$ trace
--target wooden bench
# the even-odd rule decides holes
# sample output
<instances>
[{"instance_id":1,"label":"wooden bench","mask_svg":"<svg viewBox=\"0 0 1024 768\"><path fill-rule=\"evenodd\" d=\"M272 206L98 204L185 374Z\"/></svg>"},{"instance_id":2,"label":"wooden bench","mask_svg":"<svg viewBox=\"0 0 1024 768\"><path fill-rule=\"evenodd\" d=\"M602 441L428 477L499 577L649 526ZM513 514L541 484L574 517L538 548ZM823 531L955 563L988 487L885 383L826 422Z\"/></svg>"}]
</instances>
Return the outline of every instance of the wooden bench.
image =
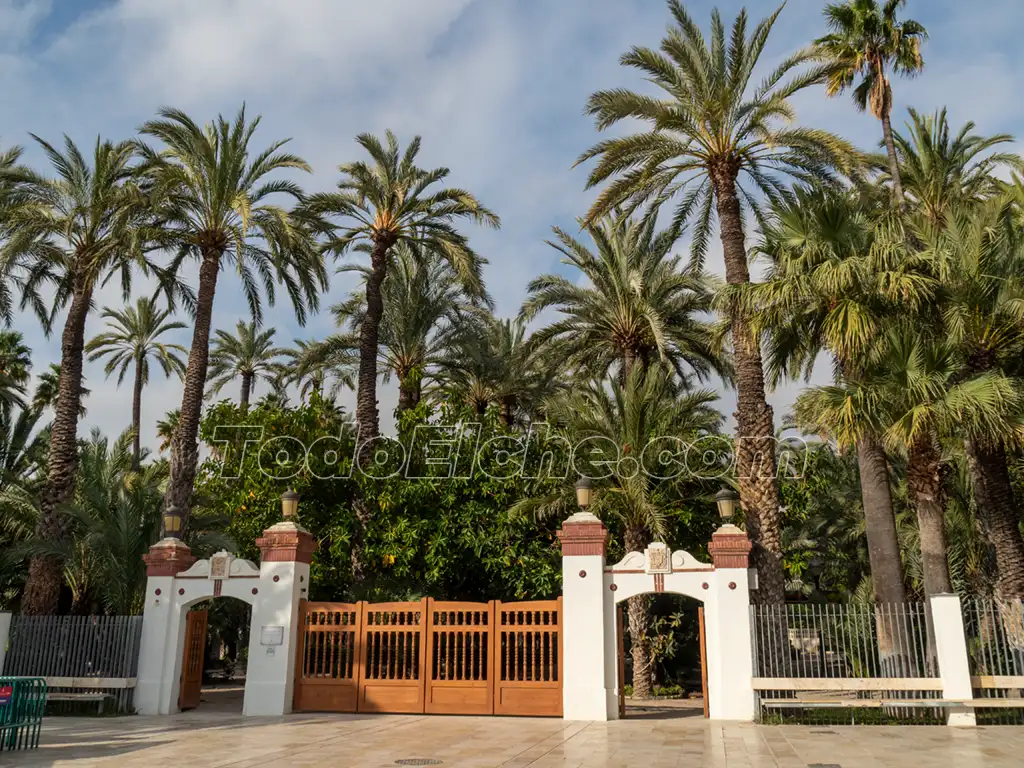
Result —
<instances>
[{"instance_id":1,"label":"wooden bench","mask_svg":"<svg viewBox=\"0 0 1024 768\"><path fill-rule=\"evenodd\" d=\"M1024 699L1019 698L1009 699L990 698L988 699L786 699L761 699L761 705L767 708L787 709L858 708L909 707L961 707L984 708L1024 708Z\"/></svg>"},{"instance_id":2,"label":"wooden bench","mask_svg":"<svg viewBox=\"0 0 1024 768\"><path fill-rule=\"evenodd\" d=\"M117 694L104 692L108 690L123 690L136 688L137 678L54 677L44 677L48 690L47 701L63 702L99 702L98 713L102 715L107 698L114 698ZM53 691L54 688L70 688L87 689L82 691Z\"/></svg>"}]
</instances>

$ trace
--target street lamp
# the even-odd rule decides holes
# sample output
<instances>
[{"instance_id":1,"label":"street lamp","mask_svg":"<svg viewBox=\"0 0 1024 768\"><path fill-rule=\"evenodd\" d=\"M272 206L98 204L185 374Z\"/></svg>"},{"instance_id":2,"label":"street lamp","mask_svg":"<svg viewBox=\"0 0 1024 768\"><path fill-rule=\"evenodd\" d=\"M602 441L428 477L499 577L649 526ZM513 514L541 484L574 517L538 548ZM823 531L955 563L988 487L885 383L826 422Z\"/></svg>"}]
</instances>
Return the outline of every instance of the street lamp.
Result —
<instances>
[{"instance_id":1,"label":"street lamp","mask_svg":"<svg viewBox=\"0 0 1024 768\"><path fill-rule=\"evenodd\" d=\"M164 537L177 539L181 539L182 517L177 507L173 505L167 507L162 516L162 520L164 531Z\"/></svg>"},{"instance_id":2,"label":"street lamp","mask_svg":"<svg viewBox=\"0 0 1024 768\"><path fill-rule=\"evenodd\" d=\"M739 498L738 494L732 489L728 487L723 487L714 497L720 517L725 521L731 520L735 512L736 504Z\"/></svg>"},{"instance_id":3,"label":"street lamp","mask_svg":"<svg viewBox=\"0 0 1024 768\"><path fill-rule=\"evenodd\" d=\"M575 489L576 499L581 511L585 511L591 502L592 492L592 483L589 477L581 477L579 481L575 484Z\"/></svg>"},{"instance_id":4,"label":"street lamp","mask_svg":"<svg viewBox=\"0 0 1024 768\"><path fill-rule=\"evenodd\" d=\"M300 496L293 490L290 489L281 495L282 515L285 521L293 520L297 518L297 510Z\"/></svg>"}]
</instances>

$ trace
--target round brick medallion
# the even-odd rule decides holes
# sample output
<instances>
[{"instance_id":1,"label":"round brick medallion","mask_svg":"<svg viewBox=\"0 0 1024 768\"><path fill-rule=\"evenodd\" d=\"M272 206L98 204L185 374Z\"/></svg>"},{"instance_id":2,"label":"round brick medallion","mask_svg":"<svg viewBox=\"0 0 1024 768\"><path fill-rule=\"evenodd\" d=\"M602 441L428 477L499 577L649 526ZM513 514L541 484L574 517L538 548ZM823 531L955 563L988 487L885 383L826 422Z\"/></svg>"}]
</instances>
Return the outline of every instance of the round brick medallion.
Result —
<instances>
[{"instance_id":1,"label":"round brick medallion","mask_svg":"<svg viewBox=\"0 0 1024 768\"><path fill-rule=\"evenodd\" d=\"M273 578L273 582L277 583L278 581L279 583L280 578L277 574Z\"/></svg>"},{"instance_id":2,"label":"round brick medallion","mask_svg":"<svg viewBox=\"0 0 1024 768\"><path fill-rule=\"evenodd\" d=\"M585 570L581 570L580 572L579 570L579 577L581 578L585 578L586 576L586 572Z\"/></svg>"},{"instance_id":3,"label":"round brick medallion","mask_svg":"<svg viewBox=\"0 0 1024 768\"><path fill-rule=\"evenodd\" d=\"M709 589L709 585L707 582L703 582L705 583L702 583L702 589L707 590Z\"/></svg>"},{"instance_id":4,"label":"round brick medallion","mask_svg":"<svg viewBox=\"0 0 1024 768\"><path fill-rule=\"evenodd\" d=\"M255 595L259 594L258 593L258 589L257 588L253 588L252 590L252 594Z\"/></svg>"},{"instance_id":5,"label":"round brick medallion","mask_svg":"<svg viewBox=\"0 0 1024 768\"><path fill-rule=\"evenodd\" d=\"M162 594L162 590L159 588L158 587L155 591L155 595L159 596Z\"/></svg>"},{"instance_id":6,"label":"round brick medallion","mask_svg":"<svg viewBox=\"0 0 1024 768\"><path fill-rule=\"evenodd\" d=\"M613 584L610 585L610 591L617 591L617 585L613 583Z\"/></svg>"},{"instance_id":7,"label":"round brick medallion","mask_svg":"<svg viewBox=\"0 0 1024 768\"><path fill-rule=\"evenodd\" d=\"M185 593L185 592L184 588L180 588L178 591L179 596L180 595L184 595Z\"/></svg>"},{"instance_id":8,"label":"round brick medallion","mask_svg":"<svg viewBox=\"0 0 1024 768\"><path fill-rule=\"evenodd\" d=\"M729 582L728 586L730 590L735 590L737 586L738 585L734 582Z\"/></svg>"}]
</instances>

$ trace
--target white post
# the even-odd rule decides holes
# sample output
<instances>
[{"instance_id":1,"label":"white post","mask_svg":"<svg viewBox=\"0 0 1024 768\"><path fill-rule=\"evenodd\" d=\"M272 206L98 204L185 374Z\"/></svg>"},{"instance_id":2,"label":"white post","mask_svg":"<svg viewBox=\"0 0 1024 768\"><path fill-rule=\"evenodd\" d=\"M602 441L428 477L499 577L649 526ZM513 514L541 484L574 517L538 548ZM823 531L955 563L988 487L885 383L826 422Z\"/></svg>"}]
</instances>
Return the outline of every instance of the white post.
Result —
<instances>
[{"instance_id":1,"label":"white post","mask_svg":"<svg viewBox=\"0 0 1024 768\"><path fill-rule=\"evenodd\" d=\"M753 671L753 655L750 616L750 583L754 576L748 567L751 544L745 533L731 525L724 525L715 532L709 547L716 569L710 576L709 593L705 603L705 624L708 674L709 718L718 720L752 721L755 716L755 694L752 683Z\"/></svg>"},{"instance_id":2,"label":"white post","mask_svg":"<svg viewBox=\"0 0 1024 768\"><path fill-rule=\"evenodd\" d=\"M134 695L134 706L139 715L165 715L177 711L177 681L174 674L182 649L179 639L184 630L178 616L180 612L173 594L175 574L187 570L195 560L188 547L177 539L167 538L155 544L144 558L147 565L147 579L136 689Z\"/></svg>"},{"instance_id":3,"label":"white post","mask_svg":"<svg viewBox=\"0 0 1024 768\"><path fill-rule=\"evenodd\" d=\"M309 584L309 567L313 546L312 535L295 522L285 521L268 528L257 542L261 550L259 599L254 601L251 619L250 640L243 707L243 715L279 716L292 712L296 660L297 656L299 610L300 600L306 595Z\"/></svg>"},{"instance_id":4,"label":"white post","mask_svg":"<svg viewBox=\"0 0 1024 768\"><path fill-rule=\"evenodd\" d=\"M608 533L598 518L588 512L578 512L567 519L558 534L562 546L563 566L562 632L563 636L562 672L563 718L569 720L604 721L617 718L617 700L614 684L606 680L607 658L610 653L614 660L615 646L608 647L607 621L614 622L614 602L605 598L604 585L605 547ZM610 617L606 616L607 605L613 605Z\"/></svg>"},{"instance_id":5,"label":"white post","mask_svg":"<svg viewBox=\"0 0 1024 768\"><path fill-rule=\"evenodd\" d=\"M12 620L12 613L8 612L0 612L0 675L3 674L5 659L9 642L10 631Z\"/></svg>"},{"instance_id":6,"label":"white post","mask_svg":"<svg viewBox=\"0 0 1024 768\"><path fill-rule=\"evenodd\" d=\"M956 594L938 594L929 599L939 671L942 681L944 698L958 700L973 700L973 692L970 676L970 666L960 600ZM948 726L975 726L976 722L973 706L953 706L948 709Z\"/></svg>"}]
</instances>

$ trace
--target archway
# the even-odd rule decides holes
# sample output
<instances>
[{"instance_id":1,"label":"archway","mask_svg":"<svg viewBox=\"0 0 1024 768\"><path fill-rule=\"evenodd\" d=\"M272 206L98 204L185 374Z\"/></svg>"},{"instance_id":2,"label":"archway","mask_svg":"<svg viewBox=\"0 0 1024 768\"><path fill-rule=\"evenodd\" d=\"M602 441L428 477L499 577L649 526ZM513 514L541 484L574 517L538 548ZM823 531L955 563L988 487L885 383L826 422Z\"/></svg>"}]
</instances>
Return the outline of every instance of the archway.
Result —
<instances>
[{"instance_id":1,"label":"archway","mask_svg":"<svg viewBox=\"0 0 1024 768\"><path fill-rule=\"evenodd\" d=\"M755 714L750 628L750 589L756 588L756 578L749 566L750 541L740 529L726 524L716 531L709 546L713 563L702 563L685 551L671 551L664 543L654 542L643 552L631 552L612 567L604 564L608 533L598 517L582 511L566 520L559 533L563 555L563 606L565 617L564 644L567 649L563 690L563 709L566 719L589 720L618 719L619 700L624 684L617 662L617 606L635 595L677 593L699 600L704 606L709 714L712 719L752 720Z\"/></svg>"},{"instance_id":2,"label":"archway","mask_svg":"<svg viewBox=\"0 0 1024 768\"><path fill-rule=\"evenodd\" d=\"M196 602L187 610L185 623L186 627L178 705L181 710L201 708L204 712L243 713L244 689L249 648L252 606L243 600L228 595Z\"/></svg>"}]
</instances>

